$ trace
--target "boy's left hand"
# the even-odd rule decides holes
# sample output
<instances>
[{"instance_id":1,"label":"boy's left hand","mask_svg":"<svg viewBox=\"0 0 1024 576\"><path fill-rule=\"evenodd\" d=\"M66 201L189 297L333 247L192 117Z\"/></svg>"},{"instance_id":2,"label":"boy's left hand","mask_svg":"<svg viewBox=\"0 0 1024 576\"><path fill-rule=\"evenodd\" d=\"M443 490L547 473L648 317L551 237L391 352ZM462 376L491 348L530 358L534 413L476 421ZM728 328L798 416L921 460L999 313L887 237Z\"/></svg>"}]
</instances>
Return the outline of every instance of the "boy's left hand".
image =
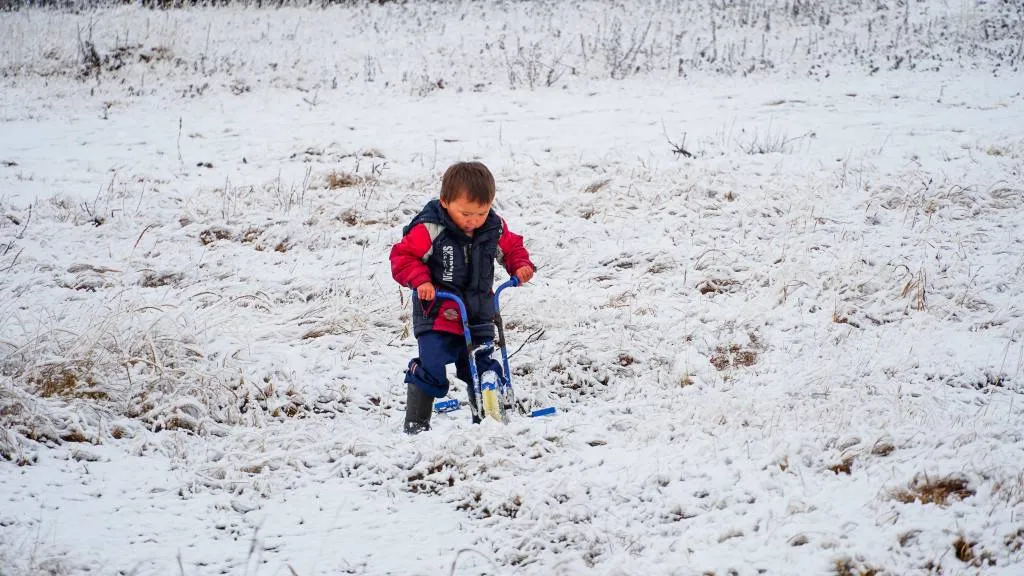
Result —
<instances>
[{"instance_id":1,"label":"boy's left hand","mask_svg":"<svg viewBox=\"0 0 1024 576\"><path fill-rule=\"evenodd\" d=\"M523 266L516 270L515 275L519 280L521 284L525 284L531 280L534 274L534 269L530 266Z\"/></svg>"}]
</instances>

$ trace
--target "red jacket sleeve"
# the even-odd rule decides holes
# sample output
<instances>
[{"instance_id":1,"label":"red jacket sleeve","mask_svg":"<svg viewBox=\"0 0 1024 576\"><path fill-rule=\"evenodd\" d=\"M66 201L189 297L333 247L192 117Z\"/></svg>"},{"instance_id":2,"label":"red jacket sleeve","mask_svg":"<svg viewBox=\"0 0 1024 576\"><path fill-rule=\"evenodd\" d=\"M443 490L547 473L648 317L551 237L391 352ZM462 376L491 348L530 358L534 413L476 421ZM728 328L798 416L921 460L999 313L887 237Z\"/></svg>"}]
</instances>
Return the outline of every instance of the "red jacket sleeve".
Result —
<instances>
[{"instance_id":1,"label":"red jacket sleeve","mask_svg":"<svg viewBox=\"0 0 1024 576\"><path fill-rule=\"evenodd\" d=\"M393 278L401 285L414 289L420 285L431 281L430 270L424 262L423 258L431 248L432 244L429 232L424 224L417 224L397 243L391 248L390 257Z\"/></svg>"},{"instance_id":2,"label":"red jacket sleeve","mask_svg":"<svg viewBox=\"0 0 1024 576\"><path fill-rule=\"evenodd\" d=\"M510 276L515 274L515 271L524 266L528 266L534 269L537 269L530 259L529 254L523 243L523 237L509 230L507 223L502 219L502 226L503 231L498 241L499 253L499 259L503 264Z\"/></svg>"}]
</instances>

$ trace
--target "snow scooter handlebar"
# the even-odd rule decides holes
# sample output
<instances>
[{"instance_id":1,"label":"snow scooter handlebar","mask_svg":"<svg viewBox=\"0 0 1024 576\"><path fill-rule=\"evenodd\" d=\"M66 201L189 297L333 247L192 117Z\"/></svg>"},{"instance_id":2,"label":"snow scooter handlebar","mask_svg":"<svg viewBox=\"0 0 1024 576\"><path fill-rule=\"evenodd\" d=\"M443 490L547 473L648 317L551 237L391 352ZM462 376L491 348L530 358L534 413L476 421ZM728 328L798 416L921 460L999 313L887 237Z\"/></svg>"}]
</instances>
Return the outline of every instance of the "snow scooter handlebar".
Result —
<instances>
[{"instance_id":1,"label":"snow scooter handlebar","mask_svg":"<svg viewBox=\"0 0 1024 576\"><path fill-rule=\"evenodd\" d=\"M505 377L509 387L512 388L512 377L508 359L507 347L505 342L503 322L500 313L500 296L502 291L509 287L518 287L521 283L518 277L512 275L509 280L501 284L495 292L494 297L495 322L498 332L499 340L498 344L500 349ZM528 416L533 417L537 417L555 414L557 410L553 407L547 407L531 411Z\"/></svg>"}]
</instances>

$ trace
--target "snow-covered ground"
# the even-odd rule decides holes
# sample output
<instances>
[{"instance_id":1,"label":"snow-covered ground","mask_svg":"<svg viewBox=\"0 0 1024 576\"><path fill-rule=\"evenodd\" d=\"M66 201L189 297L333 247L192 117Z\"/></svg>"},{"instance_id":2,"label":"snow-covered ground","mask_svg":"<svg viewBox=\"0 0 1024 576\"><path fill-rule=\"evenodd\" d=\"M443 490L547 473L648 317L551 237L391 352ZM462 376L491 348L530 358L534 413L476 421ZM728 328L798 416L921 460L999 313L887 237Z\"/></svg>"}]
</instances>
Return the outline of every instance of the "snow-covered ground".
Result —
<instances>
[{"instance_id":1,"label":"snow-covered ground","mask_svg":"<svg viewBox=\"0 0 1024 576\"><path fill-rule=\"evenodd\" d=\"M646 2L427 2L326 8L148 10L136 7L60 12L31 9L0 14L0 574L716 574L1021 574L1024 562L1024 6L1010 2ZM488 163L498 179L497 209L526 240L540 270L531 285L503 293L515 385L531 407L556 406L557 416L473 426L466 410L435 416L433 431L413 437L402 434L405 364L413 352L407 294L391 280L387 255L410 216L438 192L440 174L452 161L476 158Z\"/></svg>"}]
</instances>

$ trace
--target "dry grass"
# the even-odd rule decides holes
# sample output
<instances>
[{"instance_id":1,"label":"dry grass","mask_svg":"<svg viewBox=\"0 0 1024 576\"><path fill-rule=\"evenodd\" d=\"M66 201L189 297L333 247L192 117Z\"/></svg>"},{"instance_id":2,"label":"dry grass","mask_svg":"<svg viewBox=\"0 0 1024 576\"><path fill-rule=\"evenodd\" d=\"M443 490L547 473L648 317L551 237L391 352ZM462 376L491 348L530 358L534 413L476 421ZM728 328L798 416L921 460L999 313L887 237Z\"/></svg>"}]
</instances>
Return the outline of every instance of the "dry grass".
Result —
<instances>
[{"instance_id":1,"label":"dry grass","mask_svg":"<svg viewBox=\"0 0 1024 576\"><path fill-rule=\"evenodd\" d=\"M834 311L832 317L833 323L840 324L846 324L851 326L855 328L860 328L859 323L850 320L848 316L841 313L837 311Z\"/></svg>"},{"instance_id":2,"label":"dry grass","mask_svg":"<svg viewBox=\"0 0 1024 576\"><path fill-rule=\"evenodd\" d=\"M605 178L592 183L587 186L584 191L591 194L596 193L602 189L606 186L611 182L611 178Z\"/></svg>"},{"instance_id":3,"label":"dry grass","mask_svg":"<svg viewBox=\"0 0 1024 576\"><path fill-rule=\"evenodd\" d=\"M915 476L908 488L894 490L889 494L898 501L909 504L917 500L923 504L933 503L939 506L946 506L952 498L960 500L974 495L975 491L969 487L968 481L964 478L951 475L939 478L930 478L925 474Z\"/></svg>"},{"instance_id":4,"label":"dry grass","mask_svg":"<svg viewBox=\"0 0 1024 576\"><path fill-rule=\"evenodd\" d=\"M892 441L886 438L882 438L875 442L871 449L871 454L874 455L884 457L892 453L895 449Z\"/></svg>"},{"instance_id":5,"label":"dry grass","mask_svg":"<svg viewBox=\"0 0 1024 576\"><path fill-rule=\"evenodd\" d=\"M923 268L918 273L912 277L905 283L901 293L901 297L910 299L912 307L916 310L923 311L926 309L927 276Z\"/></svg>"},{"instance_id":6,"label":"dry grass","mask_svg":"<svg viewBox=\"0 0 1024 576\"><path fill-rule=\"evenodd\" d=\"M848 557L844 557L835 560L833 564L832 573L838 576L877 576L885 572L884 571L867 563L863 559L857 558L856 560Z\"/></svg>"},{"instance_id":7,"label":"dry grass","mask_svg":"<svg viewBox=\"0 0 1024 576\"><path fill-rule=\"evenodd\" d=\"M98 383L90 372L91 366L87 363L63 363L42 366L37 371L26 379L35 389L37 394L43 397L57 397L67 399L80 399L103 400L110 399L106 393L98 389Z\"/></svg>"},{"instance_id":8,"label":"dry grass","mask_svg":"<svg viewBox=\"0 0 1024 576\"><path fill-rule=\"evenodd\" d=\"M966 540L961 534L953 543L953 547L956 558L961 561L967 563L973 562L975 558L974 548L975 544Z\"/></svg>"},{"instance_id":9,"label":"dry grass","mask_svg":"<svg viewBox=\"0 0 1024 576\"><path fill-rule=\"evenodd\" d=\"M350 226L356 226L359 222L359 213L355 210L350 208L343 212L340 217L341 221Z\"/></svg>"},{"instance_id":10,"label":"dry grass","mask_svg":"<svg viewBox=\"0 0 1024 576\"><path fill-rule=\"evenodd\" d=\"M852 467L855 460L854 456L847 456L839 463L831 466L827 468L837 475L841 473L849 475L852 473Z\"/></svg>"},{"instance_id":11,"label":"dry grass","mask_svg":"<svg viewBox=\"0 0 1024 576\"><path fill-rule=\"evenodd\" d=\"M161 287L171 285L175 285L181 282L184 278L184 274L180 273L159 273L152 271L147 271L144 275L140 282L141 287L152 288Z\"/></svg>"},{"instance_id":12,"label":"dry grass","mask_svg":"<svg viewBox=\"0 0 1024 576\"><path fill-rule=\"evenodd\" d=\"M1014 533L1008 534L1004 539L1004 544L1010 552L1019 552L1024 549L1024 528L1020 528Z\"/></svg>"},{"instance_id":13,"label":"dry grass","mask_svg":"<svg viewBox=\"0 0 1024 576\"><path fill-rule=\"evenodd\" d=\"M715 352L710 359L711 364L720 371L728 368L741 366L748 367L753 365L757 362L758 356L757 351L751 348L743 348L736 344L716 346Z\"/></svg>"},{"instance_id":14,"label":"dry grass","mask_svg":"<svg viewBox=\"0 0 1024 576\"><path fill-rule=\"evenodd\" d=\"M363 182L362 178L347 172L343 172L331 171L327 177L327 185L330 190L356 186Z\"/></svg>"},{"instance_id":15,"label":"dry grass","mask_svg":"<svg viewBox=\"0 0 1024 576\"><path fill-rule=\"evenodd\" d=\"M1002 478L995 479L992 488L992 497L1006 503L1006 505L1012 508L1024 503L1024 472L1019 472L1013 475Z\"/></svg>"},{"instance_id":16,"label":"dry grass","mask_svg":"<svg viewBox=\"0 0 1024 576\"><path fill-rule=\"evenodd\" d=\"M962 562L974 567L993 566L997 563L994 555L990 552L981 548L978 543L969 541L964 535L959 534L952 544L955 557Z\"/></svg>"},{"instance_id":17,"label":"dry grass","mask_svg":"<svg viewBox=\"0 0 1024 576\"><path fill-rule=\"evenodd\" d=\"M199 239L203 245L208 245L219 240L226 240L232 238L232 232L225 228L214 226L200 232Z\"/></svg>"},{"instance_id":18,"label":"dry grass","mask_svg":"<svg viewBox=\"0 0 1024 576\"><path fill-rule=\"evenodd\" d=\"M712 294L733 293L737 291L740 285L740 281L729 279L722 279L710 278L698 283L697 288L702 295Z\"/></svg>"},{"instance_id":19,"label":"dry grass","mask_svg":"<svg viewBox=\"0 0 1024 576\"><path fill-rule=\"evenodd\" d=\"M901 547L905 547L916 542L917 542L918 537L921 533L921 530L913 529L914 530L909 530L898 535L897 540Z\"/></svg>"}]
</instances>

